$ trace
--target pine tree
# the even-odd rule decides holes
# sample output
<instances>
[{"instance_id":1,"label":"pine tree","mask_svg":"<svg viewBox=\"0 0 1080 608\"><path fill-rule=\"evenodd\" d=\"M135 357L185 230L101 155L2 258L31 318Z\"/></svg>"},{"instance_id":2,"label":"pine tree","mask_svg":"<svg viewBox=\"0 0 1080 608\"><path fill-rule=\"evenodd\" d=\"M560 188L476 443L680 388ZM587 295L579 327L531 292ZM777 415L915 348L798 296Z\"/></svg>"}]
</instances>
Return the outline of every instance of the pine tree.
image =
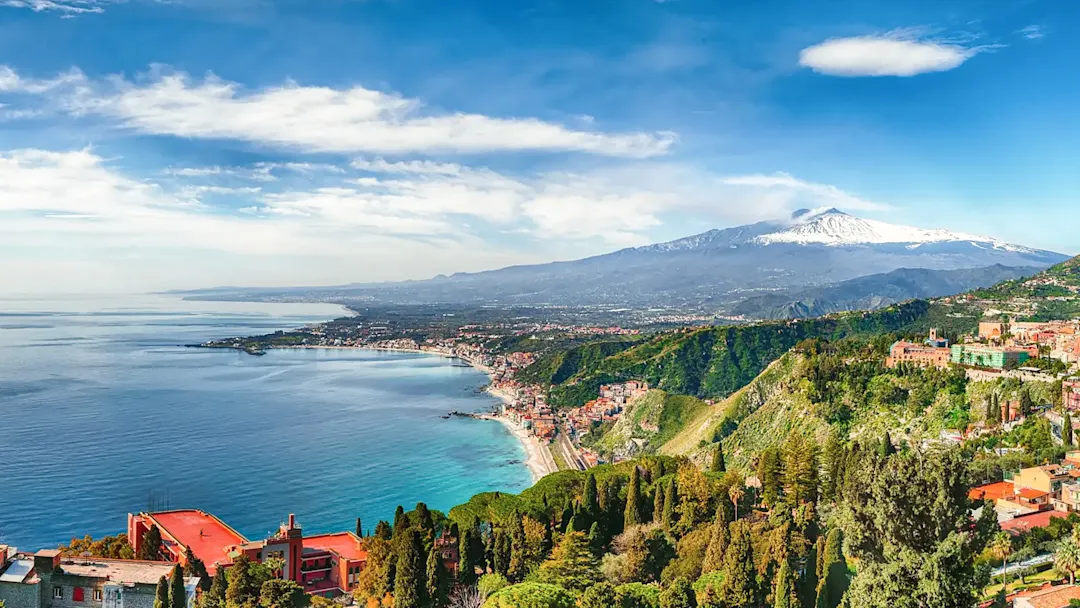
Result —
<instances>
[{"instance_id":1,"label":"pine tree","mask_svg":"<svg viewBox=\"0 0 1080 608\"><path fill-rule=\"evenodd\" d=\"M141 560L154 561L158 561L161 559L162 547L162 538L159 530L156 525L153 525L143 534L137 558Z\"/></svg>"},{"instance_id":2,"label":"pine tree","mask_svg":"<svg viewBox=\"0 0 1080 608\"><path fill-rule=\"evenodd\" d=\"M446 605L447 593L447 575L440 552L436 549L429 552L426 567L426 594L430 608L441 608Z\"/></svg>"},{"instance_id":3,"label":"pine tree","mask_svg":"<svg viewBox=\"0 0 1080 608\"><path fill-rule=\"evenodd\" d=\"M195 556L188 546L185 551L184 577L195 577L199 578L199 588L204 591L209 591L212 581L203 562Z\"/></svg>"},{"instance_id":4,"label":"pine tree","mask_svg":"<svg viewBox=\"0 0 1080 608\"><path fill-rule=\"evenodd\" d=\"M784 559L782 562L779 570L776 576L776 581L774 595L774 608L798 608L798 601L795 594L795 579L788 560Z\"/></svg>"},{"instance_id":5,"label":"pine tree","mask_svg":"<svg viewBox=\"0 0 1080 608\"><path fill-rule=\"evenodd\" d=\"M660 608L696 608L697 604L694 592L689 582L684 578L679 577L667 590L660 594Z\"/></svg>"},{"instance_id":6,"label":"pine tree","mask_svg":"<svg viewBox=\"0 0 1080 608\"><path fill-rule=\"evenodd\" d=\"M427 546L433 543L435 527L431 513L425 503L419 502L416 506L417 524L420 530L421 536Z\"/></svg>"},{"instance_id":7,"label":"pine tree","mask_svg":"<svg viewBox=\"0 0 1080 608\"><path fill-rule=\"evenodd\" d=\"M662 520L663 525L669 530L673 528L676 522L677 493L675 479L670 477L667 484L664 493Z\"/></svg>"},{"instance_id":8,"label":"pine tree","mask_svg":"<svg viewBox=\"0 0 1080 608\"><path fill-rule=\"evenodd\" d=\"M224 608L225 604L225 596L228 583L226 576L226 569L223 567L218 567L208 591L202 595L202 608Z\"/></svg>"},{"instance_id":9,"label":"pine tree","mask_svg":"<svg viewBox=\"0 0 1080 608\"><path fill-rule=\"evenodd\" d=\"M589 547L587 539L581 532L570 532L565 534L549 559L542 563L538 569L536 575L539 582L557 585L576 593L582 592L601 578L597 561Z\"/></svg>"},{"instance_id":10,"label":"pine tree","mask_svg":"<svg viewBox=\"0 0 1080 608\"><path fill-rule=\"evenodd\" d=\"M391 540L392 536L391 526L388 522L380 520L375 527L374 536L376 538L384 540Z\"/></svg>"},{"instance_id":11,"label":"pine tree","mask_svg":"<svg viewBox=\"0 0 1080 608\"><path fill-rule=\"evenodd\" d=\"M1063 417L1062 430L1062 434L1063 442L1066 448L1069 448L1073 447L1074 441L1074 436L1071 416L1069 412L1066 412Z\"/></svg>"},{"instance_id":12,"label":"pine tree","mask_svg":"<svg viewBox=\"0 0 1080 608\"><path fill-rule=\"evenodd\" d=\"M847 564L842 551L842 537L839 528L834 528L829 533L825 545L822 573L823 577L819 583L817 608L838 608L849 583Z\"/></svg>"},{"instance_id":13,"label":"pine tree","mask_svg":"<svg viewBox=\"0 0 1080 608\"><path fill-rule=\"evenodd\" d=\"M816 502L818 485L817 446L809 441L802 435L792 434L784 445L784 467L783 474L784 490L790 504L797 505L807 502Z\"/></svg>"},{"instance_id":14,"label":"pine tree","mask_svg":"<svg viewBox=\"0 0 1080 608\"><path fill-rule=\"evenodd\" d=\"M624 529L645 523L646 519L643 514L641 491L641 483L640 474L636 465L632 469L627 494L626 504L624 516Z\"/></svg>"},{"instance_id":15,"label":"pine tree","mask_svg":"<svg viewBox=\"0 0 1080 608\"><path fill-rule=\"evenodd\" d=\"M758 587L750 525L744 521L737 521L730 525L730 542L725 554L724 565L725 577L720 590L721 597L729 608L748 608L760 604L760 591Z\"/></svg>"},{"instance_id":16,"label":"pine tree","mask_svg":"<svg viewBox=\"0 0 1080 608\"><path fill-rule=\"evenodd\" d=\"M832 499L836 498L843 472L844 448L836 433L830 433L825 445L823 453L823 463L824 473L822 481L821 490L825 498Z\"/></svg>"},{"instance_id":17,"label":"pine tree","mask_svg":"<svg viewBox=\"0 0 1080 608\"><path fill-rule=\"evenodd\" d=\"M580 608L612 608L617 606L617 596L614 586L607 582L601 582L589 587L582 596L580 603Z\"/></svg>"},{"instance_id":18,"label":"pine tree","mask_svg":"<svg viewBox=\"0 0 1080 608\"><path fill-rule=\"evenodd\" d=\"M394 608L419 608L425 604L426 587L424 583L424 570L422 541L419 532L413 528L406 528L397 554L396 565L397 563L394 590Z\"/></svg>"},{"instance_id":19,"label":"pine tree","mask_svg":"<svg viewBox=\"0 0 1080 608\"><path fill-rule=\"evenodd\" d=\"M249 559L242 554L234 559L233 565L229 567L227 573L228 585L226 591L226 608L253 608L257 605L260 588L251 571Z\"/></svg>"},{"instance_id":20,"label":"pine tree","mask_svg":"<svg viewBox=\"0 0 1080 608\"><path fill-rule=\"evenodd\" d=\"M768 448L761 453L758 463L757 475L762 485L762 503L769 507L775 506L779 499L782 473L780 451L775 448Z\"/></svg>"},{"instance_id":21,"label":"pine tree","mask_svg":"<svg viewBox=\"0 0 1080 608\"><path fill-rule=\"evenodd\" d=\"M155 599L153 604L153 608L171 608L171 603L169 597L169 584L166 577L162 576L159 580L157 585Z\"/></svg>"},{"instance_id":22,"label":"pine tree","mask_svg":"<svg viewBox=\"0 0 1080 608\"><path fill-rule=\"evenodd\" d=\"M721 473L726 472L726 468L722 446L718 440L712 457L712 471Z\"/></svg>"},{"instance_id":23,"label":"pine tree","mask_svg":"<svg viewBox=\"0 0 1080 608\"><path fill-rule=\"evenodd\" d=\"M170 604L172 608L187 608L187 593L185 587L183 570L179 564L175 564L170 579Z\"/></svg>"}]
</instances>

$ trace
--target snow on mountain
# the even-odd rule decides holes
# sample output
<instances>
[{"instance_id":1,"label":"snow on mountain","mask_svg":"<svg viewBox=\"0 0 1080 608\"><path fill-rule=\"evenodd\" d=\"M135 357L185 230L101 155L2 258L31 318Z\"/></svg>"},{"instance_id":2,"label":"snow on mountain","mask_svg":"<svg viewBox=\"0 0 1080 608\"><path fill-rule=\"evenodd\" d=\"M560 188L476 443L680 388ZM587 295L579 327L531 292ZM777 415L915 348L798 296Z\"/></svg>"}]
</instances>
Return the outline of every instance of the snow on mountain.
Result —
<instances>
[{"instance_id":1,"label":"snow on mountain","mask_svg":"<svg viewBox=\"0 0 1080 608\"><path fill-rule=\"evenodd\" d=\"M761 246L779 243L802 244L820 244L834 246L868 244L908 244L913 248L926 243L966 242L976 246L989 246L995 249L1020 252L1034 252L1027 248L1009 244L991 238L946 230L925 229L859 218L835 209L827 209L822 211L810 212L800 210L794 214L794 223L784 230L763 234L755 237L750 241Z\"/></svg>"}]
</instances>

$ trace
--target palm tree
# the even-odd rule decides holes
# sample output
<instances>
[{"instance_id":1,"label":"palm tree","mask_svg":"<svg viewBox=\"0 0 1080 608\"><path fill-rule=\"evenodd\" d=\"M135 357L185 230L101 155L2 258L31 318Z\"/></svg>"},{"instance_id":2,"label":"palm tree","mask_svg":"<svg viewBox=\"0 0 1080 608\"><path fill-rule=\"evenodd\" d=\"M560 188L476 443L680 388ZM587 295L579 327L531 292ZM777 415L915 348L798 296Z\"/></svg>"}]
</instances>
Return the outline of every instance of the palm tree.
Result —
<instances>
[{"instance_id":1,"label":"palm tree","mask_svg":"<svg viewBox=\"0 0 1080 608\"><path fill-rule=\"evenodd\" d=\"M1002 579L1005 587L1007 587L1007 560L1012 550L1012 542L1009 533L1002 531L995 535L989 545L990 552L997 558L1002 560Z\"/></svg>"},{"instance_id":2,"label":"palm tree","mask_svg":"<svg viewBox=\"0 0 1080 608\"><path fill-rule=\"evenodd\" d=\"M1075 574L1080 568L1080 547L1070 539L1065 539L1059 543L1054 556L1054 565L1056 570L1060 573L1069 575L1070 584L1075 584Z\"/></svg>"},{"instance_id":3,"label":"palm tree","mask_svg":"<svg viewBox=\"0 0 1080 608\"><path fill-rule=\"evenodd\" d=\"M729 488L729 495L734 507L735 520L738 520L738 504L745 494L745 490L741 485L741 483L734 483Z\"/></svg>"}]
</instances>

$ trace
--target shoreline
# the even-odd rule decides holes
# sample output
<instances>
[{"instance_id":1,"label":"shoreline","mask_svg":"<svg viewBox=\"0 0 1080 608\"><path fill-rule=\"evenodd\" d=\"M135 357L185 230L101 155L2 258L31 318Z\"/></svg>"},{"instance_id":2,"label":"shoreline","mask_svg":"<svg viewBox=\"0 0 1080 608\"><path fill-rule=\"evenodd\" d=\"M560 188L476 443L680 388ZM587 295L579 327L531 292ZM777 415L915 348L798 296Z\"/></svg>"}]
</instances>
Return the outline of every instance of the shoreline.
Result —
<instances>
[{"instance_id":1,"label":"shoreline","mask_svg":"<svg viewBox=\"0 0 1080 608\"><path fill-rule=\"evenodd\" d=\"M560 470L548 450L536 437L528 434L524 428L502 415L484 413L473 415L475 419L495 421L502 423L510 434L519 442L526 454L525 466L529 470L534 484L544 477ZM487 367L452 354L429 350L366 346L333 346L295 345L297 346L274 346L267 350L284 350L293 349L310 350L319 349L342 350L364 350L409 353L435 356L463 361L470 367L487 375L490 380L483 391L510 406L513 402L512 396L492 386L493 370Z\"/></svg>"}]
</instances>

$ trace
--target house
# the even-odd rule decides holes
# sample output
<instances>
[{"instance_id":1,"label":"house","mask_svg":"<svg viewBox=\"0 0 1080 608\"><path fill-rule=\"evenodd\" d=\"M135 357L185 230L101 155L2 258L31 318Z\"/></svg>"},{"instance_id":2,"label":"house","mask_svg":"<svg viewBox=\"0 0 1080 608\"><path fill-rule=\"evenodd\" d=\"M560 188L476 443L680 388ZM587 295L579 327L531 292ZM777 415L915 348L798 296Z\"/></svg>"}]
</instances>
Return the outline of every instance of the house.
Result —
<instances>
[{"instance_id":1,"label":"house","mask_svg":"<svg viewBox=\"0 0 1080 608\"><path fill-rule=\"evenodd\" d=\"M1014 608L1067 608L1072 600L1080 600L1080 586L1074 585L1062 585L1041 588L1037 590L1024 592L1016 596L1013 604Z\"/></svg>"},{"instance_id":2,"label":"house","mask_svg":"<svg viewBox=\"0 0 1080 608\"><path fill-rule=\"evenodd\" d=\"M904 363L927 367L947 368L949 364L951 354L949 348L918 344L901 340L894 343L890 349L890 354L885 363L887 367L894 368Z\"/></svg>"},{"instance_id":3,"label":"house","mask_svg":"<svg viewBox=\"0 0 1080 608\"><path fill-rule=\"evenodd\" d=\"M1013 477L1012 482L1018 489L1027 488L1041 491L1050 494L1056 494L1060 491L1062 484L1071 480L1068 470L1061 466L1051 464L1023 469Z\"/></svg>"},{"instance_id":4,"label":"house","mask_svg":"<svg viewBox=\"0 0 1080 608\"><path fill-rule=\"evenodd\" d=\"M1007 521L1000 523L1001 529L1015 536L1018 536L1033 529L1047 527L1052 519L1057 518L1067 518L1069 514L1061 511L1039 511L1039 512L1021 515Z\"/></svg>"},{"instance_id":5,"label":"house","mask_svg":"<svg viewBox=\"0 0 1080 608\"><path fill-rule=\"evenodd\" d=\"M70 608L75 606L91 608L153 608L158 580L171 577L174 567L174 563L162 562L62 556L58 550L44 550L31 554L22 554L7 546L0 546L0 600L9 608ZM188 608L193 608L199 577L184 578L184 584Z\"/></svg>"}]
</instances>

